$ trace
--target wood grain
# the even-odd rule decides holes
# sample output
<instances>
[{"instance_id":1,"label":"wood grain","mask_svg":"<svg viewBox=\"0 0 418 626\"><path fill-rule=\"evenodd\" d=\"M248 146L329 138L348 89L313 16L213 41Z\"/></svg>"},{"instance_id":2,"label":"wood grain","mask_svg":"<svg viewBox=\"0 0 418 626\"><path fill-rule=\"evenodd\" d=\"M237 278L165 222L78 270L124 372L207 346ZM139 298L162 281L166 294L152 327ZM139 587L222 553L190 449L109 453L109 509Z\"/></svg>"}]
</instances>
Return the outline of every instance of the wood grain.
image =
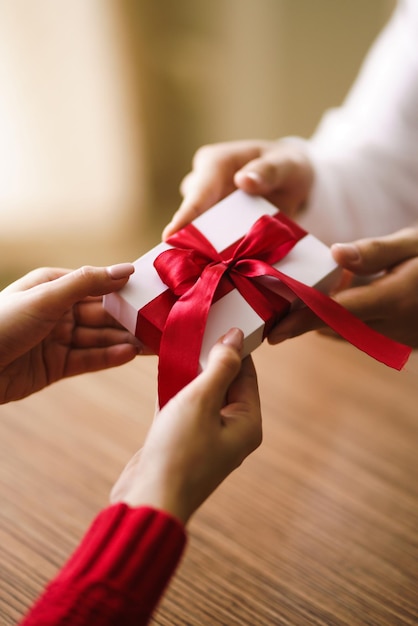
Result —
<instances>
[{"instance_id":1,"label":"wood grain","mask_svg":"<svg viewBox=\"0 0 418 626\"><path fill-rule=\"evenodd\" d=\"M418 361L415 355L401 374L388 369L341 342L310 335L274 348L264 344L255 354L263 407L264 439L262 446L224 483L191 521L189 546L177 574L154 619L156 625L260 626L269 625L377 625L418 624ZM23 401L0 407L0 494L0 624L13 625L73 549L96 512L105 505L113 480L144 438L154 409L156 357L145 357L118 369L63 381Z\"/></svg>"}]
</instances>

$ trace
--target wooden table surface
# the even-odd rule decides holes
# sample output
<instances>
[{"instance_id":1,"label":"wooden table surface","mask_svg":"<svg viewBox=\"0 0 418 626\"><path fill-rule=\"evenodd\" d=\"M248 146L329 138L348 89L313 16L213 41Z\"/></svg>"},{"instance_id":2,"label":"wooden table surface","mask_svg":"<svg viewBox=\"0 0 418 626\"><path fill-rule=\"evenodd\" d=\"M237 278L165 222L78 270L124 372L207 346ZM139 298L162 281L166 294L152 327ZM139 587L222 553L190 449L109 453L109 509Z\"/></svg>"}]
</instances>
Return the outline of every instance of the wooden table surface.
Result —
<instances>
[{"instance_id":1,"label":"wooden table surface","mask_svg":"<svg viewBox=\"0 0 418 626\"><path fill-rule=\"evenodd\" d=\"M160 625L260 626L269 625L391 625L418 624L418 365L415 354L403 372L394 372L341 342L310 335L273 348L265 344L255 352L263 408L264 438L262 446L228 479L194 517L190 525L188 549L177 574L153 621ZM72 551L95 514L106 504L110 486L129 457L141 444L154 410L156 357L146 357L118 369L66 380L23 401L0 407L0 500L0 625L13 625Z\"/></svg>"}]
</instances>

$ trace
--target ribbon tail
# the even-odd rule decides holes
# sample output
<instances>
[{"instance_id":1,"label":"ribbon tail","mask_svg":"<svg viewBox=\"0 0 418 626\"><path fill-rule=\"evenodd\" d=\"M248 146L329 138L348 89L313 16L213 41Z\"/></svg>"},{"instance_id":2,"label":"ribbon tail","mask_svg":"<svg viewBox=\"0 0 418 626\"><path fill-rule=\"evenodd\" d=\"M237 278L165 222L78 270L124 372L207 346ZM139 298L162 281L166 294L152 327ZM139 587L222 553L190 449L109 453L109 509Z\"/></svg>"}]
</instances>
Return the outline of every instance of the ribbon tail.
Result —
<instances>
[{"instance_id":1,"label":"ribbon tail","mask_svg":"<svg viewBox=\"0 0 418 626\"><path fill-rule=\"evenodd\" d=\"M401 370L407 361L412 351L410 347L395 341L369 327L365 323L335 301L317 290L302 283L270 267L269 275L277 277L294 292L297 297L324 322L342 337L359 349L375 359L396 370Z\"/></svg>"},{"instance_id":2,"label":"ribbon tail","mask_svg":"<svg viewBox=\"0 0 418 626\"><path fill-rule=\"evenodd\" d=\"M199 371L199 358L208 315L216 289L226 269L225 265L219 264L206 267L200 278L191 289L186 292L173 306L169 314L162 334L159 355L158 378L158 389L159 407L161 408L185 386L195 378Z\"/></svg>"}]
</instances>

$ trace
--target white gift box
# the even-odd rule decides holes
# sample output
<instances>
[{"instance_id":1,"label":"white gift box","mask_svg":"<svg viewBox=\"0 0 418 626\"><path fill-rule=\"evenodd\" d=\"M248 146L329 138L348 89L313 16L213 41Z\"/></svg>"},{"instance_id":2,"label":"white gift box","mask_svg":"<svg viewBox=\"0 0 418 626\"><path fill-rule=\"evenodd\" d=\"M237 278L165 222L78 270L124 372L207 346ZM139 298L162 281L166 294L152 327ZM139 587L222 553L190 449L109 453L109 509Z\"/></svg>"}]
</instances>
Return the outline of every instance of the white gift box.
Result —
<instances>
[{"instance_id":1,"label":"white gift box","mask_svg":"<svg viewBox=\"0 0 418 626\"><path fill-rule=\"evenodd\" d=\"M104 307L110 314L141 341L157 352L155 334L160 334L162 329L157 327L153 339L149 334L149 328L141 327L139 312L143 307L166 291L167 287L160 278L153 264L159 254L172 247L167 243L160 243L134 262L135 272L129 279L128 283L118 292L104 296ZM248 195L239 190L234 192L193 221L193 225L203 233L217 251L222 251L244 236L261 215L274 215L278 213L277 208L261 197ZM209 351L216 341L232 327L239 327L244 333L243 357L249 354L262 343L265 323L246 301L236 288L212 304L207 321L200 356L200 366L204 369ZM338 282L341 270L332 257L328 247L310 234L306 234L283 259L272 266L292 278L327 294ZM284 296L290 303L290 309L301 305L297 297L276 278L265 277L258 280L270 289Z\"/></svg>"}]
</instances>

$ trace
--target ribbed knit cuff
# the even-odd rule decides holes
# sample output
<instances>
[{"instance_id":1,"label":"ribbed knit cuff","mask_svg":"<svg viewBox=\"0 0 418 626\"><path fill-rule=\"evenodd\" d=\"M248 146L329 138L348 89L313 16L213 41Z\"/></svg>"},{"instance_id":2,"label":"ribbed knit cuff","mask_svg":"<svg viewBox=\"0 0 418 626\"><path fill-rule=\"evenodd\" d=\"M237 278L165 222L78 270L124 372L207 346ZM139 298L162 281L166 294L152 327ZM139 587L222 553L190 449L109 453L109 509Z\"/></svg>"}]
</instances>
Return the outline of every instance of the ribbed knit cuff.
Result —
<instances>
[{"instance_id":1,"label":"ribbed knit cuff","mask_svg":"<svg viewBox=\"0 0 418 626\"><path fill-rule=\"evenodd\" d=\"M21 625L84 624L145 624L159 600L179 561L186 542L186 533L180 521L166 513L149 507L132 508L122 502L104 510L96 517L80 544L61 571L51 583Z\"/></svg>"}]
</instances>

